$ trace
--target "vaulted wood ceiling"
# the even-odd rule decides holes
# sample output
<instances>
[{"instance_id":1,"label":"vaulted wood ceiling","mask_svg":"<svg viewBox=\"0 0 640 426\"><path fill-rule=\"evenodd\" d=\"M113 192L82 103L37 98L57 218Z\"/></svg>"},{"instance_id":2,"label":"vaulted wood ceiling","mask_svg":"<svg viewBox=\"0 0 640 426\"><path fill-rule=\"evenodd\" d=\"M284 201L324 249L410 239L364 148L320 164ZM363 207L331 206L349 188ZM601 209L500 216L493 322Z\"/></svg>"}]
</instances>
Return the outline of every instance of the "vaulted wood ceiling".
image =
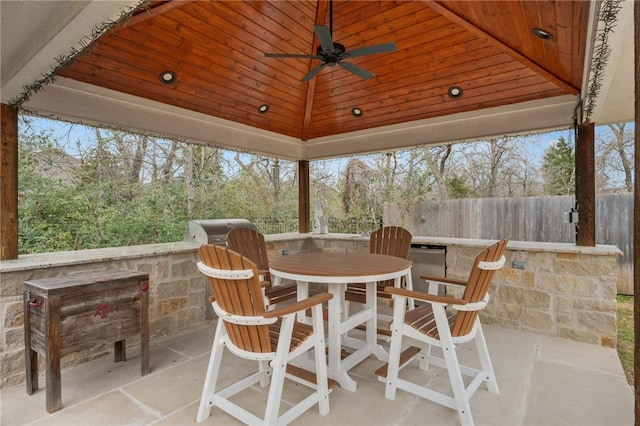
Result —
<instances>
[{"instance_id":1,"label":"vaulted wood ceiling","mask_svg":"<svg viewBox=\"0 0 640 426\"><path fill-rule=\"evenodd\" d=\"M59 72L59 76L271 132L304 141L471 111L569 95L577 95L582 91L590 1L333 1L333 39L350 49L392 41L396 43L397 51L347 60L373 72L376 76L366 81L338 67L327 67L308 83L300 80L319 61L309 59L267 58L264 53L291 53L314 54L318 43L313 31L313 24L329 25L329 1L187 1L153 2L127 22L102 36L88 52ZM158 76L167 69L177 74L176 84L164 85ZM450 86L459 86L463 91L461 98L453 99L446 94ZM535 28L542 28L553 36L548 40L539 39L531 31ZM354 106L364 111L360 118L350 114ZM270 105L267 113L259 114L258 107L264 104Z\"/></svg>"}]
</instances>

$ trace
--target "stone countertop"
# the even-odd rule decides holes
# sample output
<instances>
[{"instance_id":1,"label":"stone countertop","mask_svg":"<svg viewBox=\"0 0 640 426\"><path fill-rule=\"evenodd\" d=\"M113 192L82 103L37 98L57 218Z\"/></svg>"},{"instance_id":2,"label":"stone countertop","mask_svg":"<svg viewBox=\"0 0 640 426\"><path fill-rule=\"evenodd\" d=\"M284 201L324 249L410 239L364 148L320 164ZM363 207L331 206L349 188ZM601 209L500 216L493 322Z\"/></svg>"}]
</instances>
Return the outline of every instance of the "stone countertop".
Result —
<instances>
[{"instance_id":1,"label":"stone countertop","mask_svg":"<svg viewBox=\"0 0 640 426\"><path fill-rule=\"evenodd\" d=\"M27 270L122 259L137 258L163 254L187 252L192 252L198 249L198 244L183 242L157 244L56 252L20 255L18 259L0 261L0 273L4 273ZM519 241L510 241L507 247L508 250L516 251L570 253L619 256L623 254L617 247L610 245L598 245L594 247L583 247L570 243L554 243ZM283 242L304 239L319 239L369 242L369 236L354 234L314 234L285 233L265 235L266 240L272 242ZM414 236L413 244L427 244L464 247L486 247L495 240L428 237Z\"/></svg>"}]
</instances>

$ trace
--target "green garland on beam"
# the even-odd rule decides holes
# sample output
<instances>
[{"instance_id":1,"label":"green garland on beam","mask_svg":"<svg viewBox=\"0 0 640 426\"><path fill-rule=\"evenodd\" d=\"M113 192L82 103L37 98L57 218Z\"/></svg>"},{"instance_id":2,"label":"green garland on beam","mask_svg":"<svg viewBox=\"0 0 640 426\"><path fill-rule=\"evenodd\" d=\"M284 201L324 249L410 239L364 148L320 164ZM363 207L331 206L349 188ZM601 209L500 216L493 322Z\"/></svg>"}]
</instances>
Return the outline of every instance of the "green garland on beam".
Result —
<instances>
[{"instance_id":1,"label":"green garland on beam","mask_svg":"<svg viewBox=\"0 0 640 426\"><path fill-rule=\"evenodd\" d=\"M608 37L613 30L617 21L617 16L621 8L622 0L604 0L602 3L599 19L603 24L603 27L597 31L596 38L596 42L593 53L593 61L591 65L591 77L589 82L589 86L586 98L586 103L584 111L585 117L584 121L588 122L593 111L602 86L602 81L605 69L611 53L611 48L608 43Z\"/></svg>"},{"instance_id":2,"label":"green garland on beam","mask_svg":"<svg viewBox=\"0 0 640 426\"><path fill-rule=\"evenodd\" d=\"M70 52L55 59L56 63L48 73L42 75L42 78L29 85L23 87L23 92L15 98L10 101L9 105L18 108L23 104L28 101L33 94L39 92L45 86L54 82L57 78L57 72L71 63L82 54L88 51L101 36L111 29L115 29L130 19L136 12L142 8L146 8L151 0L139 0L135 6L131 6L122 12L118 18L112 21L107 21L93 28L90 35L78 41L78 47L71 47Z\"/></svg>"}]
</instances>

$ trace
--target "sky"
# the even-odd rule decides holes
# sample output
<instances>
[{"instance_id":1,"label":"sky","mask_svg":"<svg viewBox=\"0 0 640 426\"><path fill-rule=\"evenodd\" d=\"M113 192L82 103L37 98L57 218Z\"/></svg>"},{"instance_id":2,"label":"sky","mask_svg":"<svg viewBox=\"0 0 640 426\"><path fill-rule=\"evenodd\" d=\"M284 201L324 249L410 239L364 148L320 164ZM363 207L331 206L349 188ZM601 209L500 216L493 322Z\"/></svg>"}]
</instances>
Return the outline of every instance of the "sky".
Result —
<instances>
[{"instance_id":1,"label":"sky","mask_svg":"<svg viewBox=\"0 0 640 426\"><path fill-rule=\"evenodd\" d=\"M54 120L37 117L31 117L31 126L37 131L50 131L55 138L62 144L67 146L67 153L76 156L79 154L76 148L77 141L81 141L81 147L85 142L91 145L95 139L94 131L91 127ZM527 148L532 156L540 162L546 149L554 144L562 137L568 141L572 141L574 137L574 132L570 129L564 130L524 136ZM596 138L601 137L606 137L610 132L606 126L596 126ZM634 123L629 123L632 130Z\"/></svg>"}]
</instances>

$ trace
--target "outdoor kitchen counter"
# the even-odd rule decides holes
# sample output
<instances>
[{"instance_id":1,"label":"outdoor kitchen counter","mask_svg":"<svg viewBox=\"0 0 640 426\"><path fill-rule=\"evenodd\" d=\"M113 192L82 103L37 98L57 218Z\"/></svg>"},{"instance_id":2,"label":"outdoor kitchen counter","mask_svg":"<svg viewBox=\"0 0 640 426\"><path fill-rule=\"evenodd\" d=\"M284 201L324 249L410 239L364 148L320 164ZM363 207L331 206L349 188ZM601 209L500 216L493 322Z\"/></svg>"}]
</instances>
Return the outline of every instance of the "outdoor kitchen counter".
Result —
<instances>
[{"instance_id":1,"label":"outdoor kitchen counter","mask_svg":"<svg viewBox=\"0 0 640 426\"><path fill-rule=\"evenodd\" d=\"M610 347L616 346L616 288L619 277L618 258L622 253L614 246L579 247L569 243L543 243L510 241L505 252L506 264L496 275L491 290L491 301L485 310L483 323ZM18 259L0 261L1 284L0 289L0 320L5 327L0 327L0 340L4 345L0 355L3 373L0 379L0 387L11 386L24 382L23 282L27 280L49 278L93 270L102 271L114 268L135 270L149 274L150 337L176 334L204 321L210 306L206 296L207 282L197 268L198 244L182 242L161 244L22 255ZM348 234L309 234L290 233L265 236L270 257L301 252L368 252L368 236ZM413 242L446 247L446 276L465 279L476 254L494 241L487 240L418 237ZM72 363L83 363L86 359L76 359ZM86 362L96 355L87 353Z\"/></svg>"},{"instance_id":2,"label":"outdoor kitchen counter","mask_svg":"<svg viewBox=\"0 0 640 426\"><path fill-rule=\"evenodd\" d=\"M20 255L18 259L0 261L0 273L4 273L64 266L84 264L125 259L132 259L163 254L171 254L196 251L200 245L183 242L173 242L156 244L120 247L44 253ZM622 252L616 247L611 245L598 245L594 247L577 246L570 243L545 243L522 241L510 241L507 248L514 251L587 254L594 255L621 256ZM286 246L286 242L307 242L300 251L307 250L317 250L324 242L333 241L351 242L361 244L368 244L369 237L353 234L314 234L284 233L278 234L265 235L266 243L272 243L276 246ZM431 244L450 247L454 246L474 248L485 247L492 241L486 240L413 236L413 243ZM311 244L315 241L322 244Z\"/></svg>"}]
</instances>

